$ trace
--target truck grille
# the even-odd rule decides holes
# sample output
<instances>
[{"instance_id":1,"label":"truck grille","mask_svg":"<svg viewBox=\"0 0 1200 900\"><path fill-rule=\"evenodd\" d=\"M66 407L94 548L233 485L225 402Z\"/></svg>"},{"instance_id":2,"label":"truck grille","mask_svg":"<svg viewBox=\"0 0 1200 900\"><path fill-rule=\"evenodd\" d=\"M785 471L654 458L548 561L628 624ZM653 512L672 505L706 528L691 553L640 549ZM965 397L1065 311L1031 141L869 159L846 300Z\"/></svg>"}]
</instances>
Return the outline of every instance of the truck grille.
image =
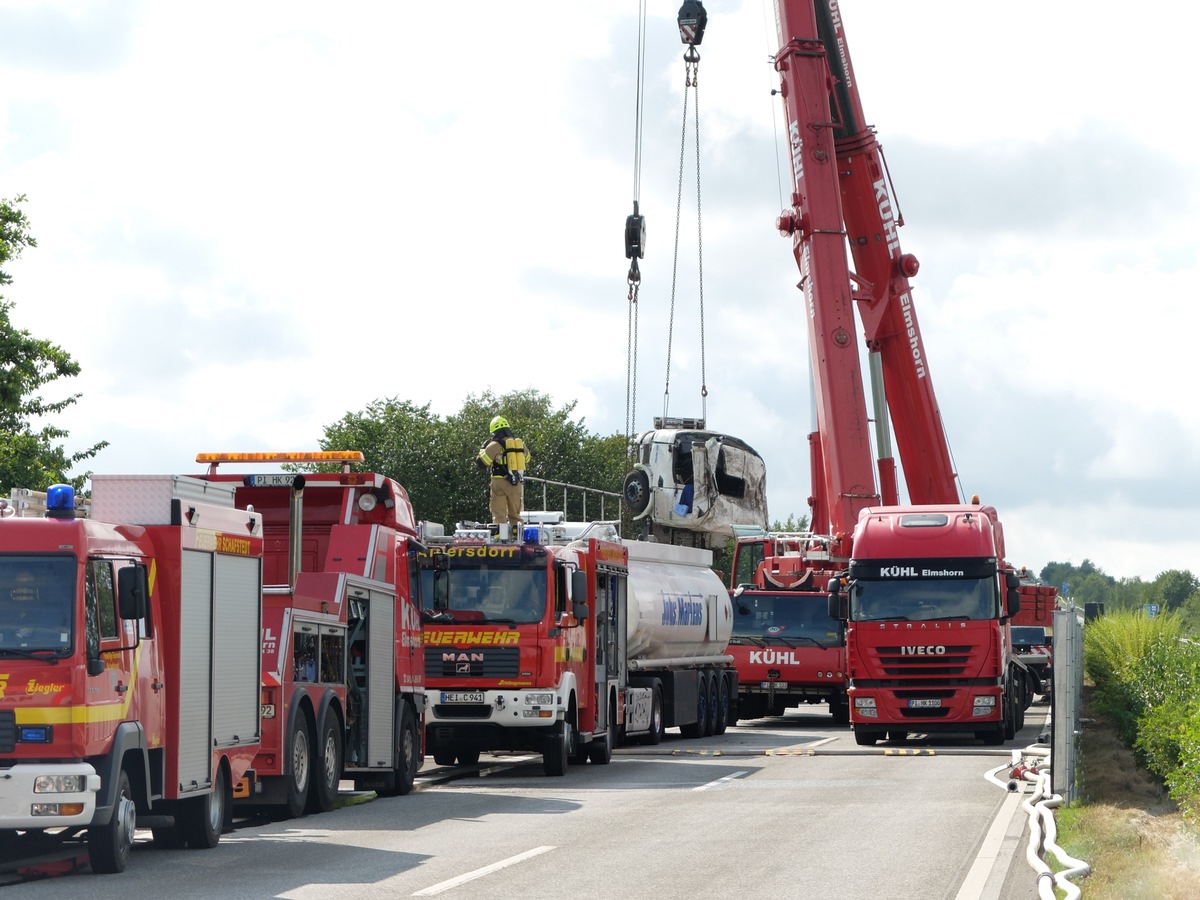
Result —
<instances>
[{"instance_id":1,"label":"truck grille","mask_svg":"<svg viewBox=\"0 0 1200 900\"><path fill-rule=\"evenodd\" d=\"M16 734L15 717L15 710L4 710L0 712L0 754L11 753L15 751Z\"/></svg>"},{"instance_id":2,"label":"truck grille","mask_svg":"<svg viewBox=\"0 0 1200 900\"><path fill-rule=\"evenodd\" d=\"M443 647L426 647L425 654L426 679L437 679L449 677L466 678L508 678L518 676L520 667L519 648L513 647L463 649Z\"/></svg>"},{"instance_id":3,"label":"truck grille","mask_svg":"<svg viewBox=\"0 0 1200 900\"><path fill-rule=\"evenodd\" d=\"M961 676L967 672L973 648L969 645L963 646L945 646L945 652L934 655L913 655L902 652L907 648L882 646L875 649L879 670L883 675L891 677L934 676L948 677Z\"/></svg>"}]
</instances>

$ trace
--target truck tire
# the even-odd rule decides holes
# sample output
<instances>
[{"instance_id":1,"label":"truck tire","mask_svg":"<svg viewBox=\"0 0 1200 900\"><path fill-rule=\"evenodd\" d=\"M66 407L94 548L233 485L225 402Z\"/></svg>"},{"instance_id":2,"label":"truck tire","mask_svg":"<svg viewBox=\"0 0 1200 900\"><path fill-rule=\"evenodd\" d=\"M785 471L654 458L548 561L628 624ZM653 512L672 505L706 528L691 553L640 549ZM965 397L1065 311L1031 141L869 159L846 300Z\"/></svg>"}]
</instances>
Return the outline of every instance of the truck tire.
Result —
<instances>
[{"instance_id":1,"label":"truck tire","mask_svg":"<svg viewBox=\"0 0 1200 900\"><path fill-rule=\"evenodd\" d=\"M721 735L725 733L730 722L730 699L729 680L726 672L716 672L716 679L717 692L714 708L716 714L713 731L714 735Z\"/></svg>"},{"instance_id":2,"label":"truck tire","mask_svg":"<svg viewBox=\"0 0 1200 900\"><path fill-rule=\"evenodd\" d=\"M543 752L543 771L546 776L560 776L565 775L572 751L571 724L564 720L557 723L551 735L545 739L545 746Z\"/></svg>"},{"instance_id":3,"label":"truck tire","mask_svg":"<svg viewBox=\"0 0 1200 900\"><path fill-rule=\"evenodd\" d=\"M860 746L864 746L873 747L876 743L880 736L878 733L861 731L856 729L854 733L856 744Z\"/></svg>"},{"instance_id":4,"label":"truck tire","mask_svg":"<svg viewBox=\"0 0 1200 900\"><path fill-rule=\"evenodd\" d=\"M630 509L631 514L635 518L645 513L650 501L650 487L647 473L641 470L633 470L625 476L623 488L623 497Z\"/></svg>"},{"instance_id":5,"label":"truck tire","mask_svg":"<svg viewBox=\"0 0 1200 900\"><path fill-rule=\"evenodd\" d=\"M211 792L206 795L185 800L177 817L177 829L189 848L196 849L210 849L216 847L226 824L226 819L232 803L231 791L225 766L218 765Z\"/></svg>"},{"instance_id":6,"label":"truck tire","mask_svg":"<svg viewBox=\"0 0 1200 900\"><path fill-rule=\"evenodd\" d=\"M587 756L593 765L608 765L611 761L615 742L616 716L615 707L610 701L608 711L606 732L603 737L594 739L588 746Z\"/></svg>"},{"instance_id":7,"label":"truck tire","mask_svg":"<svg viewBox=\"0 0 1200 900\"><path fill-rule=\"evenodd\" d=\"M709 718L708 680L702 674L698 679L697 687L696 722L680 725L680 733L687 738L698 738L704 736Z\"/></svg>"},{"instance_id":8,"label":"truck tire","mask_svg":"<svg viewBox=\"0 0 1200 900\"><path fill-rule=\"evenodd\" d=\"M136 808L133 798L128 775L122 767L119 773L115 791L113 811L108 822L88 829L87 847L90 866L94 872L107 874L123 872L126 868L132 848L136 826Z\"/></svg>"},{"instance_id":9,"label":"truck tire","mask_svg":"<svg viewBox=\"0 0 1200 900\"><path fill-rule=\"evenodd\" d=\"M642 739L643 744L656 745L660 743L665 731L663 701L661 685L655 683L652 693L652 704L650 720L650 730Z\"/></svg>"},{"instance_id":10,"label":"truck tire","mask_svg":"<svg viewBox=\"0 0 1200 900\"><path fill-rule=\"evenodd\" d=\"M848 699L844 696L833 696L829 702L830 711L835 725L845 725L849 724L849 706Z\"/></svg>"},{"instance_id":11,"label":"truck tire","mask_svg":"<svg viewBox=\"0 0 1200 900\"><path fill-rule=\"evenodd\" d=\"M397 752L399 769L396 780L396 794L406 795L412 792L416 777L421 765L421 754L420 731L416 717L411 706L402 699L398 704L397 721Z\"/></svg>"},{"instance_id":12,"label":"truck tire","mask_svg":"<svg viewBox=\"0 0 1200 900\"><path fill-rule=\"evenodd\" d=\"M289 818L297 818L304 814L307 801L309 782L312 775L312 751L307 717L302 710L297 710L293 718L292 726L285 749L287 770L284 775L286 800L285 809Z\"/></svg>"},{"instance_id":13,"label":"truck tire","mask_svg":"<svg viewBox=\"0 0 1200 900\"><path fill-rule=\"evenodd\" d=\"M343 738L341 725L337 715L332 709L327 707L324 714L322 723L317 733L318 737L305 809L305 813L317 813L332 810L336 802L343 769Z\"/></svg>"},{"instance_id":14,"label":"truck tire","mask_svg":"<svg viewBox=\"0 0 1200 900\"><path fill-rule=\"evenodd\" d=\"M704 725L704 736L709 737L716 734L716 724L718 716L718 695L717 678L715 672L709 671L706 678L708 700Z\"/></svg>"},{"instance_id":15,"label":"truck tire","mask_svg":"<svg viewBox=\"0 0 1200 900\"><path fill-rule=\"evenodd\" d=\"M397 700L395 712L394 731L395 746L392 771L388 773L382 784L376 783L374 789L379 796L386 797L407 795L412 791L421 763L420 729L411 705L402 697ZM453 765L454 757L449 755L450 762L438 764Z\"/></svg>"},{"instance_id":16,"label":"truck tire","mask_svg":"<svg viewBox=\"0 0 1200 900\"><path fill-rule=\"evenodd\" d=\"M1002 724L993 727L989 730L976 732L976 737L982 741L985 745L992 746L998 746L1003 744L1005 740L1004 733L1004 727Z\"/></svg>"}]
</instances>

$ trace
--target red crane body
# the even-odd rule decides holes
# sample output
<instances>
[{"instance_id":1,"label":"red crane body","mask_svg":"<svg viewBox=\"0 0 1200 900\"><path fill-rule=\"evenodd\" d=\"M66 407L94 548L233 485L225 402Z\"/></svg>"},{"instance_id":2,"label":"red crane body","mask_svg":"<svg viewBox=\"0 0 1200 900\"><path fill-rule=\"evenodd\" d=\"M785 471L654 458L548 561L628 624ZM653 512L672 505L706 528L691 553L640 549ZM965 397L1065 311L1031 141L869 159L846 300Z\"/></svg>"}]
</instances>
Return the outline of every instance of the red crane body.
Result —
<instances>
[{"instance_id":1,"label":"red crane body","mask_svg":"<svg viewBox=\"0 0 1200 900\"><path fill-rule=\"evenodd\" d=\"M993 744L1013 737L1038 685L1011 651L1008 619L1019 611L1018 578L1004 558L1003 531L994 509L961 502L909 280L919 270L916 258L903 252L898 235L901 220L880 146L864 117L837 0L776 0L780 48L774 59L784 106L793 180L789 207L776 220L781 233L791 238L805 303L817 426L810 438L812 482L810 530L802 534L742 538L732 567L735 620L731 649L739 670L739 716L776 715L793 703L826 701L836 722L850 721L859 744L906 739L908 732L959 731ZM857 323L867 349L873 408L868 415ZM891 442L894 433L910 505L901 505ZM815 678L807 678L802 661L826 653ZM760 672L751 667L755 651L765 660L770 649L771 667ZM817 603L829 618L815 616Z\"/></svg>"}]
</instances>

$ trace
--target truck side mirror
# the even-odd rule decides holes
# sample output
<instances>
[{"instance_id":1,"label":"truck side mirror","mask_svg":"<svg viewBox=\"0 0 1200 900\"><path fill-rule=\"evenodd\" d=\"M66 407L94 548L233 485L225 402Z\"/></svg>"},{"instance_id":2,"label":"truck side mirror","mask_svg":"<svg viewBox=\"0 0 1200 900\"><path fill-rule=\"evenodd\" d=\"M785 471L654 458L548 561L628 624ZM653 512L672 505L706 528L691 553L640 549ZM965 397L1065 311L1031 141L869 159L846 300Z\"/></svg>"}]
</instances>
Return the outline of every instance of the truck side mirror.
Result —
<instances>
[{"instance_id":1,"label":"truck side mirror","mask_svg":"<svg viewBox=\"0 0 1200 900\"><path fill-rule=\"evenodd\" d=\"M124 620L137 620L145 617L147 608L148 586L146 568L140 563L118 569L118 602L120 617Z\"/></svg>"},{"instance_id":2,"label":"truck side mirror","mask_svg":"<svg viewBox=\"0 0 1200 900\"><path fill-rule=\"evenodd\" d=\"M1007 598L1008 602L1007 607L1009 617L1017 616L1021 608L1021 601L1020 592L1014 588L1010 588L1007 593Z\"/></svg>"},{"instance_id":3,"label":"truck side mirror","mask_svg":"<svg viewBox=\"0 0 1200 900\"><path fill-rule=\"evenodd\" d=\"M591 612L587 604L588 578L587 573L576 568L571 574L571 584L572 616L579 621L586 620Z\"/></svg>"},{"instance_id":4,"label":"truck side mirror","mask_svg":"<svg viewBox=\"0 0 1200 900\"><path fill-rule=\"evenodd\" d=\"M848 598L844 595L836 591L830 591L828 598L828 615L832 618L844 622L848 619L849 615L848 604Z\"/></svg>"}]
</instances>

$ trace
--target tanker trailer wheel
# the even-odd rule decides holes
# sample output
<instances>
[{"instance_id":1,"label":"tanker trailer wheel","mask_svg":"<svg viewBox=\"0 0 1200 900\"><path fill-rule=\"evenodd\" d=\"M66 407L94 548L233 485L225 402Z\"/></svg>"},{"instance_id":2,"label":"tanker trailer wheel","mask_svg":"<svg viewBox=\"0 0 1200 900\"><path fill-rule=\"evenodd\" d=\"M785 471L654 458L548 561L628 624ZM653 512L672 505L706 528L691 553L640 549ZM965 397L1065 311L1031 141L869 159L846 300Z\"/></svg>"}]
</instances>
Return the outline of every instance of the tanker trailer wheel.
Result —
<instances>
[{"instance_id":1,"label":"tanker trailer wheel","mask_svg":"<svg viewBox=\"0 0 1200 900\"><path fill-rule=\"evenodd\" d=\"M705 735L709 718L708 679L701 673L697 680L696 722L680 725L680 733L687 738L698 738Z\"/></svg>"},{"instance_id":2,"label":"tanker trailer wheel","mask_svg":"<svg viewBox=\"0 0 1200 900\"><path fill-rule=\"evenodd\" d=\"M332 709L326 708L319 731L314 758L315 770L310 782L305 811L309 813L317 813L331 810L335 805L343 770L342 753L342 727L337 715Z\"/></svg>"},{"instance_id":3,"label":"tanker trailer wheel","mask_svg":"<svg viewBox=\"0 0 1200 900\"><path fill-rule=\"evenodd\" d=\"M226 824L227 814L231 809L232 797L227 771L223 765L218 764L211 792L206 795L185 800L177 820L177 827L186 844L193 849L210 849L217 846L222 832Z\"/></svg>"},{"instance_id":4,"label":"tanker trailer wheel","mask_svg":"<svg viewBox=\"0 0 1200 900\"><path fill-rule=\"evenodd\" d=\"M543 771L546 776L560 776L565 775L572 750L571 746L572 742L571 738L572 730L569 722L563 720L556 724L551 735L545 739L545 746L543 752Z\"/></svg>"},{"instance_id":5,"label":"tanker trailer wheel","mask_svg":"<svg viewBox=\"0 0 1200 900\"><path fill-rule=\"evenodd\" d=\"M713 672L709 671L706 676L708 700L703 734L706 737L716 734L716 723L718 716L718 694L717 681Z\"/></svg>"},{"instance_id":6,"label":"tanker trailer wheel","mask_svg":"<svg viewBox=\"0 0 1200 900\"><path fill-rule=\"evenodd\" d=\"M294 716L291 730L285 747L287 770L285 775L286 811L290 818L301 817L304 813L307 800L309 783L312 773L312 755L307 715L301 710L297 710Z\"/></svg>"},{"instance_id":7,"label":"tanker trailer wheel","mask_svg":"<svg viewBox=\"0 0 1200 900\"><path fill-rule=\"evenodd\" d=\"M96 873L117 873L125 871L132 849L136 824L136 807L133 800L128 774L121 768L117 781L114 806L108 823L88 829L87 851L91 868Z\"/></svg>"},{"instance_id":8,"label":"tanker trailer wheel","mask_svg":"<svg viewBox=\"0 0 1200 900\"><path fill-rule=\"evenodd\" d=\"M726 672L716 672L716 698L714 704L716 716L713 731L714 735L721 735L725 733L730 722L730 701L729 680Z\"/></svg>"},{"instance_id":9,"label":"tanker trailer wheel","mask_svg":"<svg viewBox=\"0 0 1200 900\"><path fill-rule=\"evenodd\" d=\"M626 475L623 488L623 498L628 505L632 514L635 518L643 514L649 505L650 497L650 488L648 475L643 470L633 470Z\"/></svg>"},{"instance_id":10,"label":"tanker trailer wheel","mask_svg":"<svg viewBox=\"0 0 1200 900\"><path fill-rule=\"evenodd\" d=\"M663 702L661 685L655 683L652 692L652 702L649 732L640 739L643 744L656 745L660 743L665 732Z\"/></svg>"}]
</instances>

